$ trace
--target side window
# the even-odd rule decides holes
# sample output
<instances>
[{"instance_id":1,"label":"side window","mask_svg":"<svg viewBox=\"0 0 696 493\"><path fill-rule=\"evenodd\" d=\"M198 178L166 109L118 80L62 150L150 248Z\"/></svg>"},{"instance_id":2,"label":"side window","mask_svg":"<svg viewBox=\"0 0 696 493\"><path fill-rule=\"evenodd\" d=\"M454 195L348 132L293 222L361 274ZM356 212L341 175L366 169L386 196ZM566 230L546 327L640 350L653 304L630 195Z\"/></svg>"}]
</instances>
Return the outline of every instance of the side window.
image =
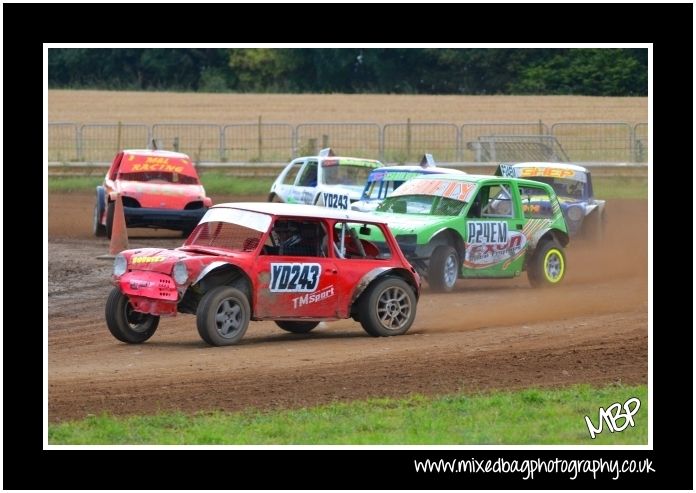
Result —
<instances>
[{"instance_id":1,"label":"side window","mask_svg":"<svg viewBox=\"0 0 696 493\"><path fill-rule=\"evenodd\" d=\"M513 212L512 195L511 195L509 185L502 184L500 185L492 185L488 187L487 202L482 204L481 215L483 217L513 217Z\"/></svg>"},{"instance_id":2,"label":"side window","mask_svg":"<svg viewBox=\"0 0 696 493\"><path fill-rule=\"evenodd\" d=\"M282 182L285 185L294 185L295 180L304 162L300 162L293 164L288 171L285 176Z\"/></svg>"},{"instance_id":3,"label":"side window","mask_svg":"<svg viewBox=\"0 0 696 493\"><path fill-rule=\"evenodd\" d=\"M326 231L324 226L319 220L289 220L280 218L276 220L262 250L262 254L266 255L320 257L326 256L322 246L326 244Z\"/></svg>"},{"instance_id":4,"label":"side window","mask_svg":"<svg viewBox=\"0 0 696 493\"><path fill-rule=\"evenodd\" d=\"M528 186L526 187L520 187L520 191L522 206L524 217L529 219L534 218L551 218L553 215L551 204L551 200L546 190L540 187Z\"/></svg>"},{"instance_id":5,"label":"side window","mask_svg":"<svg viewBox=\"0 0 696 493\"><path fill-rule=\"evenodd\" d=\"M391 251L381 230L378 225L340 222L335 225L333 235L333 244L332 248L335 256L339 258L348 259L387 259L391 258ZM362 238L360 236L369 236L370 240Z\"/></svg>"},{"instance_id":6,"label":"side window","mask_svg":"<svg viewBox=\"0 0 696 493\"><path fill-rule=\"evenodd\" d=\"M315 161L310 161L304 167L297 186L315 187L317 184L317 175L318 163Z\"/></svg>"}]
</instances>

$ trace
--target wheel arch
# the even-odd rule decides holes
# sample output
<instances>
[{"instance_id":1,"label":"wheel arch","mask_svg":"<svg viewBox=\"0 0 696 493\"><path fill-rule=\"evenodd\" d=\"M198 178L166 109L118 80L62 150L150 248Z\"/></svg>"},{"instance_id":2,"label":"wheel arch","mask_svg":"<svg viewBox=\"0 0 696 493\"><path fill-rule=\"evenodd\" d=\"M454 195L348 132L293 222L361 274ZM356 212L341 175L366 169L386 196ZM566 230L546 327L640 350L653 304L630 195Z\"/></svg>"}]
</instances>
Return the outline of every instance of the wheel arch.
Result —
<instances>
[{"instance_id":1,"label":"wheel arch","mask_svg":"<svg viewBox=\"0 0 696 493\"><path fill-rule=\"evenodd\" d=\"M560 230L552 228L547 228L539 231L535 234L528 241L532 250L535 250L542 241L549 239L555 240L563 247L567 246L569 242L569 238L568 234Z\"/></svg>"},{"instance_id":2,"label":"wheel arch","mask_svg":"<svg viewBox=\"0 0 696 493\"><path fill-rule=\"evenodd\" d=\"M179 311L185 313L195 313L199 302L204 295L209 291L217 287L226 285L236 288L246 295L253 314L253 286L252 281L243 269L236 265L222 261L217 261L211 263L203 269L185 291L179 306Z\"/></svg>"},{"instance_id":3,"label":"wheel arch","mask_svg":"<svg viewBox=\"0 0 696 493\"><path fill-rule=\"evenodd\" d=\"M430 257L435 249L439 246L443 245L448 246L453 246L460 258L463 258L465 249L464 240L458 231L450 227L444 227L431 236L431 238L428 242L428 249L427 256Z\"/></svg>"},{"instance_id":4,"label":"wheel arch","mask_svg":"<svg viewBox=\"0 0 696 493\"><path fill-rule=\"evenodd\" d=\"M413 289L417 301L419 297L419 289L411 272L404 268L380 267L372 270L362 277L353 290L350 301L349 312L353 314L353 308L359 305L363 296L368 290L369 286L379 279L389 276L397 277L403 280Z\"/></svg>"}]
</instances>

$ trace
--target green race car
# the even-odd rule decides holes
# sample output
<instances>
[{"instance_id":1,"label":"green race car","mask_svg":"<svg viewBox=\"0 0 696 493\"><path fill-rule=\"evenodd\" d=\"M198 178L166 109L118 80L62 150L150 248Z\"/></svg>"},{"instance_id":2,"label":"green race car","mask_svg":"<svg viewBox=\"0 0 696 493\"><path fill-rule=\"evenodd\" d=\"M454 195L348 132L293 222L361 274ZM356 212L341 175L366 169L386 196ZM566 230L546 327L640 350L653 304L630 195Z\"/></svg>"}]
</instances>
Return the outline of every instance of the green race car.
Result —
<instances>
[{"instance_id":1,"label":"green race car","mask_svg":"<svg viewBox=\"0 0 696 493\"><path fill-rule=\"evenodd\" d=\"M418 177L406 182L379 206L375 214L388 223L404 254L435 291L452 291L457 278L512 278L526 270L531 285L536 287L557 285L564 278L566 261L563 249L569 242L567 227L556 195L552 187L544 183L516 178L469 175L439 175ZM379 246L381 238L370 233L363 236Z\"/></svg>"}]
</instances>

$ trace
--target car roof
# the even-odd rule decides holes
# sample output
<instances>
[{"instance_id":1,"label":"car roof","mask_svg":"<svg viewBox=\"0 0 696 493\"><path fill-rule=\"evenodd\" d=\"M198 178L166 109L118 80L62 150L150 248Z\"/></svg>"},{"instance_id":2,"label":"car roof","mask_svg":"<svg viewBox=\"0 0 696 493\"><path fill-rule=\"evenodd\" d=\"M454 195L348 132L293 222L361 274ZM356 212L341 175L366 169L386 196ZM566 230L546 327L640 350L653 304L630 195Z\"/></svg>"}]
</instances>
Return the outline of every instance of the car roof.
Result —
<instances>
[{"instance_id":1,"label":"car roof","mask_svg":"<svg viewBox=\"0 0 696 493\"><path fill-rule=\"evenodd\" d=\"M438 167L424 167L417 165L393 165L391 166L383 166L375 169L371 172L392 171L419 172L423 174L466 174L464 171L452 168Z\"/></svg>"},{"instance_id":2,"label":"car roof","mask_svg":"<svg viewBox=\"0 0 696 493\"><path fill-rule=\"evenodd\" d=\"M567 169L575 171L584 172L586 173L590 171L583 166L572 164L566 163L544 162L524 162L522 163L500 163L503 164L508 164L515 168L531 167L546 168L554 168Z\"/></svg>"},{"instance_id":3,"label":"car roof","mask_svg":"<svg viewBox=\"0 0 696 493\"><path fill-rule=\"evenodd\" d=\"M275 203L251 202L240 202L236 203L223 203L212 206L212 208L229 208L238 209L272 215L276 215L315 218L326 218L340 220L346 220L356 222L365 222L386 224L386 222L371 214L356 211L348 210L335 209L311 205L301 204Z\"/></svg>"},{"instance_id":4,"label":"car roof","mask_svg":"<svg viewBox=\"0 0 696 493\"><path fill-rule=\"evenodd\" d=\"M139 155L160 157L164 157L181 158L190 159L188 155L182 153L171 151L161 150L139 149L133 149L129 150L123 150L123 153L129 155Z\"/></svg>"},{"instance_id":5,"label":"car roof","mask_svg":"<svg viewBox=\"0 0 696 493\"><path fill-rule=\"evenodd\" d=\"M484 181L489 181L512 180L522 185L535 186L539 185L551 187L547 184L525 178L513 177L507 177L491 175L480 175L461 173L463 174L442 174L428 175L426 174L415 177L409 181L422 180L446 180L462 182L478 183Z\"/></svg>"},{"instance_id":6,"label":"car roof","mask_svg":"<svg viewBox=\"0 0 696 493\"><path fill-rule=\"evenodd\" d=\"M347 162L345 164L350 164L349 161L359 161L363 162L376 164L383 167L383 163L377 160L365 158L352 157L348 156L305 156L296 158L291 161L294 162L298 160L311 159L316 159L320 161L329 160L335 160L340 162L339 165L344 164L339 161L342 161L340 160Z\"/></svg>"}]
</instances>

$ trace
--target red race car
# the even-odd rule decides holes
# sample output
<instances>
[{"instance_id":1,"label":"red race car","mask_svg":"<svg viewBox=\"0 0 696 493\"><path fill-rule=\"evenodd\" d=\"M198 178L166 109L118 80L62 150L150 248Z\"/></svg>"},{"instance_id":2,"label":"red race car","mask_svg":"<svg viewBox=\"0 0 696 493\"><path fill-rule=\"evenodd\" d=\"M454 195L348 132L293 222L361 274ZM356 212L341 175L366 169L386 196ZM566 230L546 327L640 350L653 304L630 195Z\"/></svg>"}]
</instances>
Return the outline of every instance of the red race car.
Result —
<instances>
[{"instance_id":1,"label":"red race car","mask_svg":"<svg viewBox=\"0 0 696 493\"><path fill-rule=\"evenodd\" d=\"M227 203L211 207L182 246L173 250L153 248L126 250L117 255L114 262L113 279L115 287L108 296L105 312L107 325L114 338L127 343L141 343L149 339L158 327L160 316L172 316L181 313L195 314L199 336L209 344L219 346L237 343L243 336L250 320L273 320L281 329L295 333L308 333L321 322L349 318L359 321L366 332L373 336L404 335L414 321L421 282L419 276L405 258L386 224L366 213L295 204L259 203ZM370 235L376 242L360 239L359 235Z\"/></svg>"},{"instance_id":2,"label":"red race car","mask_svg":"<svg viewBox=\"0 0 696 493\"><path fill-rule=\"evenodd\" d=\"M187 236L200 220L212 203L201 184L193 163L186 154L159 150L125 150L116 155L102 185L97 187L93 223L94 236L111 236L116 196L121 195L127 227L143 227L181 230Z\"/></svg>"}]
</instances>

